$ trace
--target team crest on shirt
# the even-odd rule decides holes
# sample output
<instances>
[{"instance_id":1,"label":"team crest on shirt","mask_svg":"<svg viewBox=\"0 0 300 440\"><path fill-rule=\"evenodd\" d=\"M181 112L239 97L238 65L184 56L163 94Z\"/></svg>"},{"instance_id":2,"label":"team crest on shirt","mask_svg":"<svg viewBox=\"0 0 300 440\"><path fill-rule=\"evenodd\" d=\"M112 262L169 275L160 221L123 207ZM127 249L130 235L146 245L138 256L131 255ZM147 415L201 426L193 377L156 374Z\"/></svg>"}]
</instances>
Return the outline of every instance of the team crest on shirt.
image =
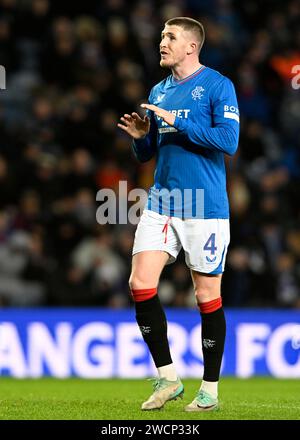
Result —
<instances>
[{"instance_id":1,"label":"team crest on shirt","mask_svg":"<svg viewBox=\"0 0 300 440\"><path fill-rule=\"evenodd\" d=\"M195 89L193 89L191 93L192 95L192 99L195 100L199 99L200 100L203 96L203 92L206 90L201 86L196 86Z\"/></svg>"}]
</instances>

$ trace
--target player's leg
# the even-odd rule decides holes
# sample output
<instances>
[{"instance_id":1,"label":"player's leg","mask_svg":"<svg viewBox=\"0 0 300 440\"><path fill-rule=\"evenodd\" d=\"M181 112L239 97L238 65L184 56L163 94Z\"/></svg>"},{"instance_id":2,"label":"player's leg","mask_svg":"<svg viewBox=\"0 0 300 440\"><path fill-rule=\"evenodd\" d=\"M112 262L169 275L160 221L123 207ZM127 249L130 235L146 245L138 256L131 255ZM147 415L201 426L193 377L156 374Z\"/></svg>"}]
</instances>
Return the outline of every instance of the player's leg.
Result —
<instances>
[{"instance_id":1,"label":"player's leg","mask_svg":"<svg viewBox=\"0 0 300 440\"><path fill-rule=\"evenodd\" d=\"M158 371L159 378L154 384L154 392L147 401L143 403L142 410L149 410L161 408L168 400L171 400L183 394L183 387L174 367L171 356L167 336L167 322L165 314L157 294L157 288L161 272L169 259L168 253L161 251L144 251L138 253L133 256L132 265L132 270L129 282L132 296L135 305L136 315L136 319L141 331L143 338L147 345L151 354Z\"/></svg>"},{"instance_id":2,"label":"player's leg","mask_svg":"<svg viewBox=\"0 0 300 440\"><path fill-rule=\"evenodd\" d=\"M197 304L201 315L202 325L202 344L204 360L204 375L200 390L196 398L185 410L190 411L195 411L215 409L218 403L218 383L224 345L226 327L221 297L221 279L224 268L227 249L229 242L229 222L225 219L188 219L181 223L181 228L176 229L184 248L186 263L190 269L194 286Z\"/></svg>"},{"instance_id":3,"label":"player's leg","mask_svg":"<svg viewBox=\"0 0 300 440\"><path fill-rule=\"evenodd\" d=\"M217 409L218 405L218 384L225 340L226 326L224 312L222 307L221 290L221 274L215 275L211 275L199 273L192 270L191 273L193 281L197 305L198 305L201 316L202 324L202 344L204 367L204 374L200 389L196 397L192 403L186 407L186 411L204 411Z\"/></svg>"},{"instance_id":4,"label":"player's leg","mask_svg":"<svg viewBox=\"0 0 300 440\"><path fill-rule=\"evenodd\" d=\"M166 317L158 296L157 291L160 275L170 256L165 251L144 251L133 255L132 264L132 269L129 282L132 298L134 302L136 314L136 319L144 339L147 344L155 364L158 369L166 365L172 364L167 335L167 324ZM176 370L173 367L167 378L171 380L177 380Z\"/></svg>"},{"instance_id":5,"label":"player's leg","mask_svg":"<svg viewBox=\"0 0 300 440\"><path fill-rule=\"evenodd\" d=\"M157 294L157 289L161 273L165 265L175 260L181 246L176 235L172 229L169 217L145 210L142 216L135 235L133 250L132 270L129 282L133 300L135 305L137 322L141 330L143 338L148 346L158 372L159 377L155 384L155 390L151 397L142 405L142 409L156 409L162 407L166 401L175 398L183 393L183 387L172 362L167 335L167 322L165 314Z\"/></svg>"}]
</instances>

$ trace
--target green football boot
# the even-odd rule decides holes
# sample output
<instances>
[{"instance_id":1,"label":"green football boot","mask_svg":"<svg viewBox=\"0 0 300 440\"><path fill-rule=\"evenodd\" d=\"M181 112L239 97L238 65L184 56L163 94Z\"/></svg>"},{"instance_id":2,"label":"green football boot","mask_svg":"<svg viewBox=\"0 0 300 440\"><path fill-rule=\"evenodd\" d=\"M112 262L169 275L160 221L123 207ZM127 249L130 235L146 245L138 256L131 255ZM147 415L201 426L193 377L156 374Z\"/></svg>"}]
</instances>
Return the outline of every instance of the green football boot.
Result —
<instances>
[{"instance_id":1,"label":"green football boot","mask_svg":"<svg viewBox=\"0 0 300 440\"><path fill-rule=\"evenodd\" d=\"M190 412L212 411L217 410L218 408L218 400L217 398L213 398L211 395L206 392L202 390L200 390L197 394L195 399L188 405L185 407L185 411Z\"/></svg>"},{"instance_id":2,"label":"green football boot","mask_svg":"<svg viewBox=\"0 0 300 440\"><path fill-rule=\"evenodd\" d=\"M142 410L153 410L162 408L167 401L176 400L183 397L184 389L182 382L179 378L175 381L170 381L164 378L159 378L154 380L153 387L154 391L147 401L144 402L141 407Z\"/></svg>"}]
</instances>

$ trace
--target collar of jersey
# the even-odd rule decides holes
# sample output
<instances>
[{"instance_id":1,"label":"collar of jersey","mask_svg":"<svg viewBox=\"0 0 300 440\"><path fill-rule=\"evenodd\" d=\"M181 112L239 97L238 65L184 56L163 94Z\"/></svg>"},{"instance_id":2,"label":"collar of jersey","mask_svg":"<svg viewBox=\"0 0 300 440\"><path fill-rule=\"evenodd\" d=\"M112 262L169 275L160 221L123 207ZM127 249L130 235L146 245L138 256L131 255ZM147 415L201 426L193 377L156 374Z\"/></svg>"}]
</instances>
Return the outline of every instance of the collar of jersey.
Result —
<instances>
[{"instance_id":1,"label":"collar of jersey","mask_svg":"<svg viewBox=\"0 0 300 440\"><path fill-rule=\"evenodd\" d=\"M200 74L205 68L207 66L202 65L200 68L193 73L186 77L180 80L176 79L172 74L172 82L177 85L182 84L186 82Z\"/></svg>"}]
</instances>

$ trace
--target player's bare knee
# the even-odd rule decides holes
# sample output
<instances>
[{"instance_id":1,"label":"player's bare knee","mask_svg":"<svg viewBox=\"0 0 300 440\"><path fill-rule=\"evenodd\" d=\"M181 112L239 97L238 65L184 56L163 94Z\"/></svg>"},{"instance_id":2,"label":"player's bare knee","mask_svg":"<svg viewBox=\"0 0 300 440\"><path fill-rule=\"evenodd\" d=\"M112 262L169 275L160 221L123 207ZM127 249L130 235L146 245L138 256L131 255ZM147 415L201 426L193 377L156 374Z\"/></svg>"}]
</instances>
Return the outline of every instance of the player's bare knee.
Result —
<instances>
[{"instance_id":1,"label":"player's bare knee","mask_svg":"<svg viewBox=\"0 0 300 440\"><path fill-rule=\"evenodd\" d=\"M130 277L129 280L129 285L131 292L134 288L134 290L141 289L145 289L155 287L151 284L150 286L149 280L148 280L133 273Z\"/></svg>"},{"instance_id":2,"label":"player's bare knee","mask_svg":"<svg viewBox=\"0 0 300 440\"><path fill-rule=\"evenodd\" d=\"M209 289L196 289L195 292L195 297L197 305L199 306L199 304L207 302L217 298L220 295L214 291Z\"/></svg>"}]
</instances>

